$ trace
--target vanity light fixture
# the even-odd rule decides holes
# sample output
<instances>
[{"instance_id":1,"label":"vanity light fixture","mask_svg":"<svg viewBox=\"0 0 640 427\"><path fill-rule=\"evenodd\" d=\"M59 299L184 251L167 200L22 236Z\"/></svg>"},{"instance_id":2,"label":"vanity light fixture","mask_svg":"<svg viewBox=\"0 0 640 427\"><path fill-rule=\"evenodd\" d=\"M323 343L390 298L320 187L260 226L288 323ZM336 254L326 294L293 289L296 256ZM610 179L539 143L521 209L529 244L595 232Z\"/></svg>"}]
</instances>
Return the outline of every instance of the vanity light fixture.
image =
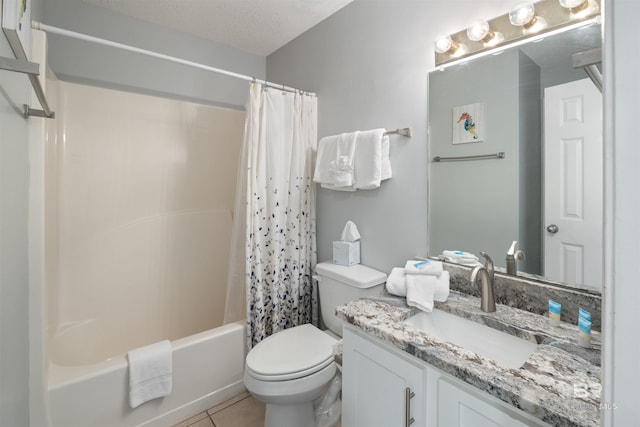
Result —
<instances>
[{"instance_id":1,"label":"vanity light fixture","mask_svg":"<svg viewBox=\"0 0 640 427\"><path fill-rule=\"evenodd\" d=\"M435 42L435 63L437 67L447 66L473 56L498 52L531 39L543 37L552 33L566 31L570 26L574 28L599 22L600 18L601 4L604 0L539 0L520 2L507 13L489 20L477 21L464 30L438 38Z\"/></svg>"}]
</instances>

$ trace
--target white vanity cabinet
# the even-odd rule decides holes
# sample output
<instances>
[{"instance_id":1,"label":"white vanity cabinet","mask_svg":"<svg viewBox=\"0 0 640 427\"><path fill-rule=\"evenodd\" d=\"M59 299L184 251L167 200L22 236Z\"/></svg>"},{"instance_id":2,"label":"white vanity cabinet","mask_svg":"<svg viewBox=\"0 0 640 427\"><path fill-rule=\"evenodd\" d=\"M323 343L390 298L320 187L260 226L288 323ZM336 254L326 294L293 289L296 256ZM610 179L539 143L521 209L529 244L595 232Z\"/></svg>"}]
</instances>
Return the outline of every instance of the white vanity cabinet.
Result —
<instances>
[{"instance_id":1,"label":"white vanity cabinet","mask_svg":"<svg viewBox=\"0 0 640 427\"><path fill-rule=\"evenodd\" d=\"M513 427L542 426L546 424L524 418L525 414L519 414L517 409L507 407L503 402L495 403L479 395L480 391L464 390L471 387L465 384L454 383L447 375L442 374L438 380L437 419L437 425L444 427Z\"/></svg>"},{"instance_id":2,"label":"white vanity cabinet","mask_svg":"<svg viewBox=\"0 0 640 427\"><path fill-rule=\"evenodd\" d=\"M425 362L393 347L345 323L343 334L343 362L342 427L450 427L549 426L541 421L447 374L432 367ZM412 399L407 393L414 393Z\"/></svg>"},{"instance_id":3,"label":"white vanity cabinet","mask_svg":"<svg viewBox=\"0 0 640 427\"><path fill-rule=\"evenodd\" d=\"M405 353L393 351L381 343L375 342L360 332L345 325L343 332L343 348L342 427L406 427L410 425L414 427L427 425L426 419L427 389L427 372L424 365L418 360Z\"/></svg>"}]
</instances>

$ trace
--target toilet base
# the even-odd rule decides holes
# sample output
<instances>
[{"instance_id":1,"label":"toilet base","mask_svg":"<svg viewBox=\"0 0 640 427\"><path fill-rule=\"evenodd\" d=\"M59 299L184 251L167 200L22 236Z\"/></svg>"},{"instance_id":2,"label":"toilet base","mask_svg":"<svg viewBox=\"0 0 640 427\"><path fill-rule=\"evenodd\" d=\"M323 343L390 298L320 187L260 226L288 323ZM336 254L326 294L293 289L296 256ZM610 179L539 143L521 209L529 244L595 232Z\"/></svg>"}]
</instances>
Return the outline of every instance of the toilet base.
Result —
<instances>
[{"instance_id":1,"label":"toilet base","mask_svg":"<svg viewBox=\"0 0 640 427\"><path fill-rule=\"evenodd\" d=\"M266 404L264 427L283 427L287 426L296 427L314 427L315 423L313 403L309 402L310 403L288 405L284 404Z\"/></svg>"}]
</instances>

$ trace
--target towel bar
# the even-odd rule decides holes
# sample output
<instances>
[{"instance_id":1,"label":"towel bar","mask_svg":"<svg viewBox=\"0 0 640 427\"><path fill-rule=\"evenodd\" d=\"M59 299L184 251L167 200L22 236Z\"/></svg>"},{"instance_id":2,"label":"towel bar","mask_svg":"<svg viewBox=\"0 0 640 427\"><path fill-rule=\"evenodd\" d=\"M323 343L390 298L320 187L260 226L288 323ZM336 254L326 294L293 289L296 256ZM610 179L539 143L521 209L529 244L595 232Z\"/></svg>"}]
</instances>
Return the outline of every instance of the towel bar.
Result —
<instances>
[{"instance_id":1,"label":"towel bar","mask_svg":"<svg viewBox=\"0 0 640 427\"><path fill-rule=\"evenodd\" d=\"M433 159L434 162L454 161L465 160L474 160L491 159L495 158L497 159L501 159L505 158L505 152L499 152L494 154L474 155L467 156L447 157L435 156Z\"/></svg>"},{"instance_id":2,"label":"towel bar","mask_svg":"<svg viewBox=\"0 0 640 427\"><path fill-rule=\"evenodd\" d=\"M403 129L398 129L384 132L384 135L397 134L408 137L412 137L412 133L411 128L401 128Z\"/></svg>"}]
</instances>

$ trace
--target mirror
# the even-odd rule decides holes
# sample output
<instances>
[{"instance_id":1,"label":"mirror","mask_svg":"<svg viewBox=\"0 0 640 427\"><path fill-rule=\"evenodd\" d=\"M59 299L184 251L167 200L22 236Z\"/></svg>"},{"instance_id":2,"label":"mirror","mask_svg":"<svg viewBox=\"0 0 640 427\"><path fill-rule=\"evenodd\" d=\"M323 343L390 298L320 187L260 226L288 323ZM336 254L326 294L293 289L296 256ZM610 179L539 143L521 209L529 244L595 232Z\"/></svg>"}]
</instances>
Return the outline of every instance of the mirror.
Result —
<instances>
[{"instance_id":1,"label":"mirror","mask_svg":"<svg viewBox=\"0 0 640 427\"><path fill-rule=\"evenodd\" d=\"M477 254L484 250L492 257L497 267L506 267L506 253L514 240L526 259L517 262L518 271L533 274L570 286L597 290L601 289L602 243L602 104L600 93L583 68L573 68L572 54L601 48L601 27L595 24L557 34L447 68L429 73L429 255L438 256L445 250L460 250ZM575 241L568 235L576 235L588 241ZM504 158L493 157L504 152Z\"/></svg>"}]
</instances>

